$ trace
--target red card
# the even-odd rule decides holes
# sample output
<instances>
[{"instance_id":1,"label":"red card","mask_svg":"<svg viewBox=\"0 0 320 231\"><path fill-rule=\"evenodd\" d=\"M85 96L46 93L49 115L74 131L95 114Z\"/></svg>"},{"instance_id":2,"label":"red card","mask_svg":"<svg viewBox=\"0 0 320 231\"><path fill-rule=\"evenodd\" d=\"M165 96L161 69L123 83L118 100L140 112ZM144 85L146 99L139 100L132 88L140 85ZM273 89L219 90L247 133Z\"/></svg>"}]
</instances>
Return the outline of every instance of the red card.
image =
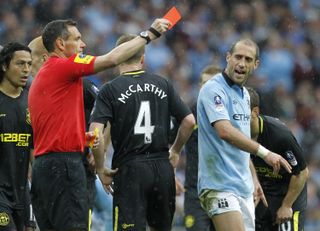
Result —
<instances>
[{"instance_id":1,"label":"red card","mask_svg":"<svg viewBox=\"0 0 320 231\"><path fill-rule=\"evenodd\" d=\"M180 12L179 12L175 6L174 6L162 17L170 21L171 25L170 23L169 29L171 29L181 18Z\"/></svg>"}]
</instances>

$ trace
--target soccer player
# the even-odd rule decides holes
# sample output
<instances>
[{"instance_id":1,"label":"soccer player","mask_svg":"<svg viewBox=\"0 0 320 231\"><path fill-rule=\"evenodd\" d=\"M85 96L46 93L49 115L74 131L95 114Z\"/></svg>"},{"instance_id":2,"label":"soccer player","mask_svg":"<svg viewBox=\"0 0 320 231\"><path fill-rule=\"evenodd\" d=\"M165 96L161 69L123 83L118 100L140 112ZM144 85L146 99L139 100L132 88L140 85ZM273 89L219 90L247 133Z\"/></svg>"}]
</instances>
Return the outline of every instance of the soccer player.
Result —
<instances>
[{"instance_id":1,"label":"soccer player","mask_svg":"<svg viewBox=\"0 0 320 231\"><path fill-rule=\"evenodd\" d=\"M25 226L29 230L33 230L35 224L26 223L30 221L25 206L27 203L29 192L27 188L28 169L31 156L32 140L32 129L30 123L30 118L27 101L28 97L28 90L24 89L30 72L32 62L30 49L28 47L18 43L9 43L5 45L0 53L0 147L0 230L5 230L12 231L16 230L21 231L25 230Z\"/></svg>"},{"instance_id":2,"label":"soccer player","mask_svg":"<svg viewBox=\"0 0 320 231\"><path fill-rule=\"evenodd\" d=\"M290 164L281 156L268 150L264 147L256 142L250 139L250 100L248 92L243 86L250 75L258 67L259 61L259 48L251 39L242 39L234 44L227 54L226 58L227 64L224 71L216 75L205 84L201 89L199 94L197 106L198 122L199 161L198 184L198 191L201 204L212 220L216 230L221 231L227 230L252 231L255 229L254 217L254 206L253 193L254 187L251 173L249 165L250 153L254 153L261 157L266 162L273 167L274 172L278 172L281 167L290 172L291 168Z\"/></svg>"},{"instance_id":3,"label":"soccer player","mask_svg":"<svg viewBox=\"0 0 320 231\"><path fill-rule=\"evenodd\" d=\"M185 226L188 231L200 231L198 230L207 231L214 230L214 228L210 218L203 209L200 204L197 190L198 172L198 129L197 125L196 125L190 138L187 142L185 146L186 158L185 181L185 198L184 202L185 222ZM200 75L200 79L199 86L200 88L214 75L222 71L219 68L213 65L205 66ZM196 117L197 115L196 108L196 104L191 107L193 115Z\"/></svg>"},{"instance_id":4,"label":"soccer player","mask_svg":"<svg viewBox=\"0 0 320 231\"><path fill-rule=\"evenodd\" d=\"M308 169L303 156L303 152L292 133L285 124L278 119L260 114L260 102L259 95L251 88L247 88L250 95L251 109L251 137L265 147L274 152L279 153L289 162L292 167L292 172L291 174L281 169L278 174L273 173L272 169L260 158L253 155L251 157L253 162L269 206L267 207L259 203L255 211L256 217L256 230L259 231L304 231L304 226L305 214L307 203L307 188L306 183L308 175Z\"/></svg>"},{"instance_id":5,"label":"soccer player","mask_svg":"<svg viewBox=\"0 0 320 231\"><path fill-rule=\"evenodd\" d=\"M168 29L169 21L164 19L156 19L148 30L143 32L135 39L116 48L107 54L95 57L83 54L85 44L81 38L81 34L73 20L55 20L46 25L42 35L43 43L50 56L40 69L30 88L29 105L34 135L35 158L33 166L31 195L37 221L41 230L88 230L88 196L86 175L82 160L85 143L85 126L82 77L113 67L131 57L148 42L155 39Z\"/></svg>"},{"instance_id":6,"label":"soccer player","mask_svg":"<svg viewBox=\"0 0 320 231\"><path fill-rule=\"evenodd\" d=\"M90 131L98 128L101 132L109 120L111 127L111 138L114 149L114 153L112 161L112 169L119 169L113 179L114 185L113 205L114 217L114 230L146 230L146 222L153 231L170 231L175 208L175 184L174 169L178 162L181 149L191 134L195 121L190 109L184 104L169 81L161 77L144 71L144 47L142 47L137 54L119 66L121 75L111 82L103 86L98 95L91 120ZM104 168L104 155L102 142L100 142L98 148L94 150L97 172L106 189L110 185L112 178L108 179L102 174L111 170ZM176 118L180 126L175 141L170 150L169 157L169 139L170 119L171 115ZM117 46L135 39L136 35L122 35L117 42Z\"/></svg>"}]
</instances>

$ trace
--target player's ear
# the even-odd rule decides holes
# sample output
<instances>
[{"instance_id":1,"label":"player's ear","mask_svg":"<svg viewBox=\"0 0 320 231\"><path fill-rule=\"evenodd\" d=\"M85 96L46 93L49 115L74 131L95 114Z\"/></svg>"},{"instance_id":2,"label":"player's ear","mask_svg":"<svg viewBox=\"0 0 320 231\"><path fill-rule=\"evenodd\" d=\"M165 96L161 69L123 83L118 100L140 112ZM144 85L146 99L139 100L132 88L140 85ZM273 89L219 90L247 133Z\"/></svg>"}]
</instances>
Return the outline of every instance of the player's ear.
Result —
<instances>
[{"instance_id":1,"label":"player's ear","mask_svg":"<svg viewBox=\"0 0 320 231\"><path fill-rule=\"evenodd\" d=\"M1 65L3 66L1 67L4 72L6 72L7 69L5 65Z\"/></svg>"},{"instance_id":2,"label":"player's ear","mask_svg":"<svg viewBox=\"0 0 320 231\"><path fill-rule=\"evenodd\" d=\"M252 116L258 117L260 113L260 110L258 106L256 106L252 108L251 112Z\"/></svg>"},{"instance_id":3,"label":"player's ear","mask_svg":"<svg viewBox=\"0 0 320 231\"><path fill-rule=\"evenodd\" d=\"M64 40L60 37L58 37L55 42L55 46L60 50L64 50L65 48L65 44Z\"/></svg>"}]
</instances>

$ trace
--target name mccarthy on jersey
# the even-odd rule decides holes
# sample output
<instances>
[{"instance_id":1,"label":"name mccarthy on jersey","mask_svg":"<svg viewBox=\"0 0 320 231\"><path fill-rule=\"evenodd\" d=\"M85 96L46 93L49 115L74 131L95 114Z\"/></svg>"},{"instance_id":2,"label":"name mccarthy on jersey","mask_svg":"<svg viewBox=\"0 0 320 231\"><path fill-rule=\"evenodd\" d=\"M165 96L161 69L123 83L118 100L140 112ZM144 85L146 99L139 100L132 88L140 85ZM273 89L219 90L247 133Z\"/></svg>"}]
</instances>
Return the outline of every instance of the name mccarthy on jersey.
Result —
<instances>
[{"instance_id":1,"label":"name mccarthy on jersey","mask_svg":"<svg viewBox=\"0 0 320 231\"><path fill-rule=\"evenodd\" d=\"M130 85L129 86L125 92L120 93L120 98L119 96L118 100L125 104L127 99L133 94L135 93L146 92L151 92L153 93L162 99L166 98L167 96L166 92L160 88L153 84L145 83L142 85L138 84Z\"/></svg>"}]
</instances>

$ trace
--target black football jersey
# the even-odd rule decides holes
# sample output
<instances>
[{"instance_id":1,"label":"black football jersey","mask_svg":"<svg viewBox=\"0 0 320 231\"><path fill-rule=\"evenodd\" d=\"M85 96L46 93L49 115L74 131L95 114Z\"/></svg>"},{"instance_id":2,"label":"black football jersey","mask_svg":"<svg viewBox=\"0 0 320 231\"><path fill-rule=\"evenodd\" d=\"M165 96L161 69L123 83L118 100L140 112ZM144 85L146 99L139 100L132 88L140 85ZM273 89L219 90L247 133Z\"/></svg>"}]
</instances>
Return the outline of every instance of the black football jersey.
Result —
<instances>
[{"instance_id":1,"label":"black football jersey","mask_svg":"<svg viewBox=\"0 0 320 231\"><path fill-rule=\"evenodd\" d=\"M176 92L170 82L162 77L142 71L128 72L118 77L101 88L98 96L91 120L91 122L97 122L105 124L108 120L111 125L111 136L114 152L112 163L113 167L119 167L119 165L127 160L140 155L145 155L165 152L166 158L168 154L168 148L170 125L170 116L175 117L179 124L185 116L191 113L189 109Z\"/></svg>"},{"instance_id":2,"label":"black football jersey","mask_svg":"<svg viewBox=\"0 0 320 231\"><path fill-rule=\"evenodd\" d=\"M281 168L278 174L274 174L272 167L268 165L260 158L254 155L251 155L252 160L257 172L261 184L266 195L282 197L286 196L291 176L293 175L297 175L306 168L306 163L303 156L303 152L297 141L291 131L279 120L275 118L267 116L260 116L259 119L260 130L257 142L261 144L268 149L280 155L289 162L292 167L292 173L288 173L285 169ZM299 204L303 207L306 206L307 194L306 185L294 204Z\"/></svg>"},{"instance_id":3,"label":"black football jersey","mask_svg":"<svg viewBox=\"0 0 320 231\"><path fill-rule=\"evenodd\" d=\"M25 194L28 168L29 164L30 150L33 146L32 141L32 129L30 123L30 115L28 109L28 90L24 89L18 98L11 98L0 91L0 172L0 203L4 204L13 208L21 207L23 206Z\"/></svg>"},{"instance_id":4,"label":"black football jersey","mask_svg":"<svg viewBox=\"0 0 320 231\"><path fill-rule=\"evenodd\" d=\"M196 188L197 187L198 175L198 126L196 125L190 137L185 146L186 157L186 161L185 182L185 188L187 189L192 188ZM192 112L196 119L197 117L197 106L196 104L192 106Z\"/></svg>"},{"instance_id":5,"label":"black football jersey","mask_svg":"<svg viewBox=\"0 0 320 231\"><path fill-rule=\"evenodd\" d=\"M84 103L85 116L86 126L86 130L88 130L90 115L92 111L96 97L97 97L99 90L95 84L88 79L87 78L83 78L83 85Z\"/></svg>"}]
</instances>

